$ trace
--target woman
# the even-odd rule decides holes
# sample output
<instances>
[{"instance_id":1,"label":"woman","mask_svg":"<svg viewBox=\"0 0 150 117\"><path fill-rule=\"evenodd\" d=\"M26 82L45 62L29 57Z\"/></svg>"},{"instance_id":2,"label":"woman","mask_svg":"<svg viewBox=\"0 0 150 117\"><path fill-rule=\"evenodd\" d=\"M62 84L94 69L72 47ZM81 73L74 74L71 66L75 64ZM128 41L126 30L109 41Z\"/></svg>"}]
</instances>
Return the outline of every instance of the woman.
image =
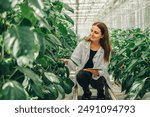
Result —
<instances>
[{"instance_id":1,"label":"woman","mask_svg":"<svg viewBox=\"0 0 150 117\"><path fill-rule=\"evenodd\" d=\"M65 63L68 63L68 66L70 70L74 69L75 68L73 64L75 64L78 66L77 69L77 76L76 74L77 81L82 88L84 92L83 96L82 97L83 100L89 100L92 94L90 90L89 91L89 86L90 84L93 88L97 89L97 99L105 99L104 88L105 84L107 83L108 86L110 86L109 75L107 71L107 69L109 62L110 51L111 51L109 40L109 36L107 27L104 23L100 22L95 22L92 26L91 30L90 35L86 40L80 42L76 48L75 49L71 56L71 59L67 62L64 60Z\"/></svg>"}]
</instances>

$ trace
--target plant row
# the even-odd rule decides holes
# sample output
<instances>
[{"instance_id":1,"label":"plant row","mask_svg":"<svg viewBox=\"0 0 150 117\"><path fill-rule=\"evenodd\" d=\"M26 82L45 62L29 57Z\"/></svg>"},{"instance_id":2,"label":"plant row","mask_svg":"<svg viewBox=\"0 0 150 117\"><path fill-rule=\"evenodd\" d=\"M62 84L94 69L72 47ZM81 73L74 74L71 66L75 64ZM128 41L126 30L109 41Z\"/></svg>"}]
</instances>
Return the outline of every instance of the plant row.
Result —
<instances>
[{"instance_id":1,"label":"plant row","mask_svg":"<svg viewBox=\"0 0 150 117\"><path fill-rule=\"evenodd\" d=\"M63 63L59 61L60 58L65 57L69 57L73 49L76 45L76 41L77 39L76 35L72 29L74 22L64 11L74 12L73 9L66 4L57 0L12 0L14 1L6 0L1 0L0 5L0 99L19 99L23 100L28 99L61 99L65 98L65 94L71 93L74 83L69 77L69 71L67 67Z\"/></svg>"},{"instance_id":2,"label":"plant row","mask_svg":"<svg viewBox=\"0 0 150 117\"><path fill-rule=\"evenodd\" d=\"M112 74L113 74L114 79L122 85L122 91L124 91L126 95L126 99L142 99L145 94L149 92L150 92L150 45L150 29L141 30L140 28L135 28L137 29L130 29L126 30L118 29L113 29L111 33L112 54L112 55L109 68L109 72Z\"/></svg>"}]
</instances>

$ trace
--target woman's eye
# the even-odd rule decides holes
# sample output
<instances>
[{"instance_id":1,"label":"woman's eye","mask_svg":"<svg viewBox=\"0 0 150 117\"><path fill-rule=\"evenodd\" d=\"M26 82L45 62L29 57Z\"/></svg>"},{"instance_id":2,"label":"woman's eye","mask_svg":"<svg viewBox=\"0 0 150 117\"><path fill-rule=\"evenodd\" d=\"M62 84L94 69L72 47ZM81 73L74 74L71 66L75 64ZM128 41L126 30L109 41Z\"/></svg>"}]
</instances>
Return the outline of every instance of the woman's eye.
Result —
<instances>
[{"instance_id":1,"label":"woman's eye","mask_svg":"<svg viewBox=\"0 0 150 117\"><path fill-rule=\"evenodd\" d=\"M95 32L93 33L98 34L100 33L96 31L93 31L91 28L91 32Z\"/></svg>"},{"instance_id":2,"label":"woman's eye","mask_svg":"<svg viewBox=\"0 0 150 117\"><path fill-rule=\"evenodd\" d=\"M95 34L98 34L98 32L95 32Z\"/></svg>"}]
</instances>

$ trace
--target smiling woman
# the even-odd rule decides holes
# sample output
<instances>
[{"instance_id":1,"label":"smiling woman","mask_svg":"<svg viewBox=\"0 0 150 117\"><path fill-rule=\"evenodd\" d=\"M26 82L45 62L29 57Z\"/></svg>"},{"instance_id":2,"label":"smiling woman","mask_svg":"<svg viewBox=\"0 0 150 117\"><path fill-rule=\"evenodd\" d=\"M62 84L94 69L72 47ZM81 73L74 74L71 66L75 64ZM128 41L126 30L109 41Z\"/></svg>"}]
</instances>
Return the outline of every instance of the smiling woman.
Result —
<instances>
[{"instance_id":1,"label":"smiling woman","mask_svg":"<svg viewBox=\"0 0 150 117\"><path fill-rule=\"evenodd\" d=\"M88 100L89 99L90 99L92 93L91 92L89 89L89 85L90 85L98 91L97 94L97 99L105 99L104 91L103 89L106 84L110 87L112 87L111 86L107 69L109 62L109 57L111 49L110 50L109 37L108 30L106 25L102 22L95 22L92 26L90 34L90 37L80 42L76 48L75 49L71 56L71 60L73 61L68 61L68 66L70 70L74 69L72 66L72 64L77 63L78 66L77 71L77 75L76 77L79 84L83 89L84 93L82 97L82 99Z\"/></svg>"}]
</instances>

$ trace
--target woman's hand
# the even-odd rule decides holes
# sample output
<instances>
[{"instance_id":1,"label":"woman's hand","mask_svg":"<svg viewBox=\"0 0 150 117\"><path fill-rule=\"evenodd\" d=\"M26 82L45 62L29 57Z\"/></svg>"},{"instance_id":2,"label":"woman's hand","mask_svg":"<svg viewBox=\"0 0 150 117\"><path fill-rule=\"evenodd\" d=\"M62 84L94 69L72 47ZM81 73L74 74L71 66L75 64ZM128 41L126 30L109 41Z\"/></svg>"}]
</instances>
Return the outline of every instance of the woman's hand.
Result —
<instances>
[{"instance_id":1,"label":"woman's hand","mask_svg":"<svg viewBox=\"0 0 150 117\"><path fill-rule=\"evenodd\" d=\"M92 73L94 75L99 76L99 74L98 70L92 69L82 69L85 71Z\"/></svg>"},{"instance_id":2,"label":"woman's hand","mask_svg":"<svg viewBox=\"0 0 150 117\"><path fill-rule=\"evenodd\" d=\"M61 58L63 59L59 59L59 61L61 61L65 63L66 64L68 64L69 59Z\"/></svg>"}]
</instances>

